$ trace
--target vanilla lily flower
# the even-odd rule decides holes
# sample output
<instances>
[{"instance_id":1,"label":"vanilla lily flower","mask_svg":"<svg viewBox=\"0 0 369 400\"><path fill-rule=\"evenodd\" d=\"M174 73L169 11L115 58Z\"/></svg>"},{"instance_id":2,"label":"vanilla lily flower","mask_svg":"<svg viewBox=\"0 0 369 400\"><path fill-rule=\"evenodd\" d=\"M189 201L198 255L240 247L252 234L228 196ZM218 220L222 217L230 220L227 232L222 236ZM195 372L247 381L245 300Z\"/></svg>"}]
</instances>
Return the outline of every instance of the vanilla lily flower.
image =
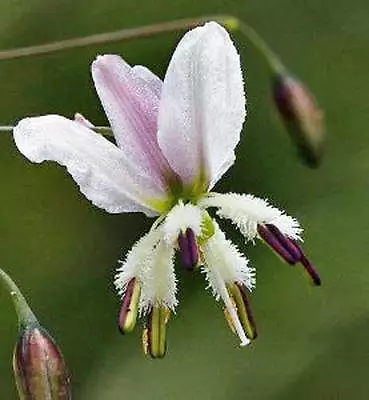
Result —
<instances>
[{"instance_id":1,"label":"vanilla lily flower","mask_svg":"<svg viewBox=\"0 0 369 400\"><path fill-rule=\"evenodd\" d=\"M109 120L117 146L93 131L88 122L80 117L73 121L57 115L49 115L21 120L14 130L15 142L19 149L29 160L39 163L45 160L53 160L66 167L85 196L94 204L110 213L139 212L158 217L150 230L132 248L118 270L115 285L123 300L118 323L123 332L133 331L139 314L147 319L143 339L146 352L155 357L162 357L166 350L166 326L170 315L177 306L177 282L174 266L175 251L179 251L183 266L189 270L199 267L204 274L216 298L223 301L227 320L232 329L239 337L241 345L246 345L257 336L247 294L255 284L254 269L249 266L247 258L227 239L215 220L208 212L208 208L216 208L219 218L227 218L236 224L248 242L260 237L290 264L301 263L318 284L318 279L315 270L296 243L300 238L301 230L296 220L262 200L249 195L211 193L214 186L235 161L235 151L246 115L244 88L239 56L226 30L212 21L185 34L174 53L163 81L142 65L132 67L116 55L99 56L92 64L92 74L96 89Z\"/></svg>"}]
</instances>

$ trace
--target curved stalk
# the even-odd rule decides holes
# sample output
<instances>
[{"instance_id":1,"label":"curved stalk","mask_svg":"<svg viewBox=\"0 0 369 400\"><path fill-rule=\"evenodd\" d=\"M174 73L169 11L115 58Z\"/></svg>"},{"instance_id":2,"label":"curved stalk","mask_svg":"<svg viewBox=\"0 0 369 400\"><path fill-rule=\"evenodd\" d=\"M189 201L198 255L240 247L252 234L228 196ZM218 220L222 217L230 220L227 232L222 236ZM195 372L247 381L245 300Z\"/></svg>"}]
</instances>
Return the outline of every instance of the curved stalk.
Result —
<instances>
[{"instance_id":1,"label":"curved stalk","mask_svg":"<svg viewBox=\"0 0 369 400\"><path fill-rule=\"evenodd\" d=\"M8 274L0 268L0 279L4 286L11 296L14 307L17 314L20 327L24 327L36 324L38 324L37 318L32 311L23 295L16 284Z\"/></svg>"},{"instance_id":2,"label":"curved stalk","mask_svg":"<svg viewBox=\"0 0 369 400\"><path fill-rule=\"evenodd\" d=\"M231 28L234 24L235 18L231 16L214 15L202 17L181 19L167 22L149 25L140 27L125 29L82 37L78 37L44 44L13 49L0 51L0 61L5 60L30 57L48 54L65 50L84 47L92 45L119 42L123 42L135 39L155 36L160 34L190 29L196 26L211 20L215 21L227 27Z\"/></svg>"}]
</instances>

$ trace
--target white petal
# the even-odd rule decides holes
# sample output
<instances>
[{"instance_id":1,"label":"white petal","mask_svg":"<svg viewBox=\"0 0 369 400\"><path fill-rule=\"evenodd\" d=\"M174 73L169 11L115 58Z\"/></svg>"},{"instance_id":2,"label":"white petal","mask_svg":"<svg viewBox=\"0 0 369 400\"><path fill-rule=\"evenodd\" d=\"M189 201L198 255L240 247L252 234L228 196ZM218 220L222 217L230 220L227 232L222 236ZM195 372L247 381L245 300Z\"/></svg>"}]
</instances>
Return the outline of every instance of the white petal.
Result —
<instances>
[{"instance_id":1,"label":"white petal","mask_svg":"<svg viewBox=\"0 0 369 400\"><path fill-rule=\"evenodd\" d=\"M113 144L100 135L90 130L82 124L57 115L49 115L33 118L26 118L20 121L14 129L14 137L17 147L29 160L39 163L49 159L67 167L68 171L79 186L82 193L95 205L111 213L141 211L152 216L155 203L166 196L163 188L159 187L151 179L150 175L145 175L127 160L123 152Z\"/></svg>"},{"instance_id":2,"label":"white petal","mask_svg":"<svg viewBox=\"0 0 369 400\"><path fill-rule=\"evenodd\" d=\"M240 138L240 134L246 114L245 107L245 98L239 56L226 30L216 23L212 22L188 32L179 43L170 62L164 81L160 105L158 125L159 129L158 136L159 145L171 166L180 176L185 183L191 184L199 178L200 172L204 177L210 189L227 169L232 165L235 158L234 150Z\"/></svg>"},{"instance_id":3,"label":"white petal","mask_svg":"<svg viewBox=\"0 0 369 400\"><path fill-rule=\"evenodd\" d=\"M273 224L285 235L290 238L296 240L301 240L302 229L296 219L287 215L282 211L272 206L265 200L250 195L231 193L224 194L214 193L210 193L209 196L201 200L200 204L204 207L214 207L218 208L217 215L223 218L230 219L240 230L247 240L253 240L257 235L257 224Z\"/></svg>"},{"instance_id":4,"label":"white petal","mask_svg":"<svg viewBox=\"0 0 369 400\"><path fill-rule=\"evenodd\" d=\"M157 120L159 101L158 83L151 73L141 67L131 68L121 57L114 55L104 55L97 58L92 65L92 75L95 83L95 87L110 123L117 143L124 153L127 159L136 164L144 171L149 172L160 185L167 184L167 178L173 173L167 161L163 155L157 143Z\"/></svg>"}]
</instances>

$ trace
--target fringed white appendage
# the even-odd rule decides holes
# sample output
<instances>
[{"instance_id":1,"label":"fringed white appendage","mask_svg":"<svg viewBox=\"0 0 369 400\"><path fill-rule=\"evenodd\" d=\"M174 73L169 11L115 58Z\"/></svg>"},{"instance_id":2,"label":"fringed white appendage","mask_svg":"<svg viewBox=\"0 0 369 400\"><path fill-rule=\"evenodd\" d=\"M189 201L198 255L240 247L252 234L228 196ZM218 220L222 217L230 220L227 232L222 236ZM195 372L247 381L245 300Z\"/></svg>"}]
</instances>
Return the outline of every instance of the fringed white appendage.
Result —
<instances>
[{"instance_id":1,"label":"fringed white appendage","mask_svg":"<svg viewBox=\"0 0 369 400\"><path fill-rule=\"evenodd\" d=\"M163 234L160 228L149 232L138 241L129 252L125 260L117 271L114 282L119 294L123 296L126 290L128 284L132 278L137 278L141 285L141 293L139 307L140 314L143 314L149 310L153 304L162 304L174 310L177 304L176 293L176 280L173 261L174 253L174 249L163 242L162 238Z\"/></svg>"},{"instance_id":2,"label":"fringed white appendage","mask_svg":"<svg viewBox=\"0 0 369 400\"><path fill-rule=\"evenodd\" d=\"M202 218L201 209L195 205L189 204L183 204L183 202L179 202L176 206L174 206L167 216L163 224L164 238L166 242L170 245L176 244L179 235L181 232L184 233L188 227L194 232L195 236L199 236L201 233L201 226Z\"/></svg>"},{"instance_id":3,"label":"fringed white appendage","mask_svg":"<svg viewBox=\"0 0 369 400\"><path fill-rule=\"evenodd\" d=\"M215 230L215 234L202 246L202 250L205 263L203 270L216 299L222 298L232 321L234 327L241 341L241 345L247 345L249 341L241 324L235 308L231 300L226 287L226 283L238 283L244 285L250 290L255 286L255 273L253 268L248 267L248 260L238 251L237 247L225 238L225 236L214 221Z\"/></svg>"},{"instance_id":4,"label":"fringed white appendage","mask_svg":"<svg viewBox=\"0 0 369 400\"><path fill-rule=\"evenodd\" d=\"M224 234L214 220L215 233L202 247L203 254L205 259L206 268L205 269L209 283L213 290L215 296L219 299L220 291L217 287L218 280L212 275L212 270L217 270L221 278L224 282L234 283L236 282L245 286L251 291L255 285L255 269L248 266L248 261L245 256L241 254L235 245L230 241L226 239Z\"/></svg>"},{"instance_id":5,"label":"fringed white appendage","mask_svg":"<svg viewBox=\"0 0 369 400\"><path fill-rule=\"evenodd\" d=\"M250 195L231 193L223 194L211 193L199 203L204 207L214 207L218 208L217 215L222 218L229 219L236 225L247 240L253 240L257 235L257 224L273 224L285 235L290 238L296 240L301 240L302 229L296 219L287 215L282 211L275 207L269 205L268 201Z\"/></svg>"},{"instance_id":6,"label":"fringed white appendage","mask_svg":"<svg viewBox=\"0 0 369 400\"><path fill-rule=\"evenodd\" d=\"M153 305L158 304L163 305L169 308L174 312L178 302L176 297L177 287L177 281L174 269L174 248L168 245L161 239L153 251L150 259L144 266L142 273L142 281L140 305L140 314L144 314L150 310Z\"/></svg>"}]
</instances>

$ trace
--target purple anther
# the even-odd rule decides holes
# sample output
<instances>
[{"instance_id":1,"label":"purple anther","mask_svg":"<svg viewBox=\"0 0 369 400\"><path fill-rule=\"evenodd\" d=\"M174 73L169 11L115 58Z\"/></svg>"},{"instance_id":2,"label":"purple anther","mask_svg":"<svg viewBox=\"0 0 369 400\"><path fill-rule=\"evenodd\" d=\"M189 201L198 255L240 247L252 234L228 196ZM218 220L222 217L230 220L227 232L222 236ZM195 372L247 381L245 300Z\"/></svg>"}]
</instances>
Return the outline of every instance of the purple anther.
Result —
<instances>
[{"instance_id":1,"label":"purple anther","mask_svg":"<svg viewBox=\"0 0 369 400\"><path fill-rule=\"evenodd\" d=\"M272 232L283 247L289 252L291 256L295 261L296 262L300 260L302 256L302 254L301 250L298 245L297 245L289 238L280 231L275 225L271 224L266 224L266 227Z\"/></svg>"},{"instance_id":2,"label":"purple anther","mask_svg":"<svg viewBox=\"0 0 369 400\"><path fill-rule=\"evenodd\" d=\"M135 282L135 278L134 278L129 281L129 282L126 289L124 296L123 296L121 308L119 313L118 322L118 327L120 331L124 334L124 328L127 314L130 309L131 300L133 293Z\"/></svg>"},{"instance_id":3,"label":"purple anther","mask_svg":"<svg viewBox=\"0 0 369 400\"><path fill-rule=\"evenodd\" d=\"M199 256L197 244L195 234L191 228L187 228L185 234L181 232L178 237L178 241L181 261L183 266L186 270L193 270L196 265L197 265Z\"/></svg>"},{"instance_id":4,"label":"purple anther","mask_svg":"<svg viewBox=\"0 0 369 400\"><path fill-rule=\"evenodd\" d=\"M308 274L311 279L313 284L316 286L320 286L321 284L321 280L316 269L315 268L304 254L302 256L301 262L305 270Z\"/></svg>"},{"instance_id":5,"label":"purple anther","mask_svg":"<svg viewBox=\"0 0 369 400\"><path fill-rule=\"evenodd\" d=\"M280 256L283 260L292 265L296 264L300 260L301 256L300 252L296 250L294 244L278 230L277 228L273 226L276 229L270 229L270 225L264 225L260 224L257 226L257 230L261 238ZM283 237L283 240L280 238ZM276 232L277 229L278 234Z\"/></svg>"}]
</instances>

